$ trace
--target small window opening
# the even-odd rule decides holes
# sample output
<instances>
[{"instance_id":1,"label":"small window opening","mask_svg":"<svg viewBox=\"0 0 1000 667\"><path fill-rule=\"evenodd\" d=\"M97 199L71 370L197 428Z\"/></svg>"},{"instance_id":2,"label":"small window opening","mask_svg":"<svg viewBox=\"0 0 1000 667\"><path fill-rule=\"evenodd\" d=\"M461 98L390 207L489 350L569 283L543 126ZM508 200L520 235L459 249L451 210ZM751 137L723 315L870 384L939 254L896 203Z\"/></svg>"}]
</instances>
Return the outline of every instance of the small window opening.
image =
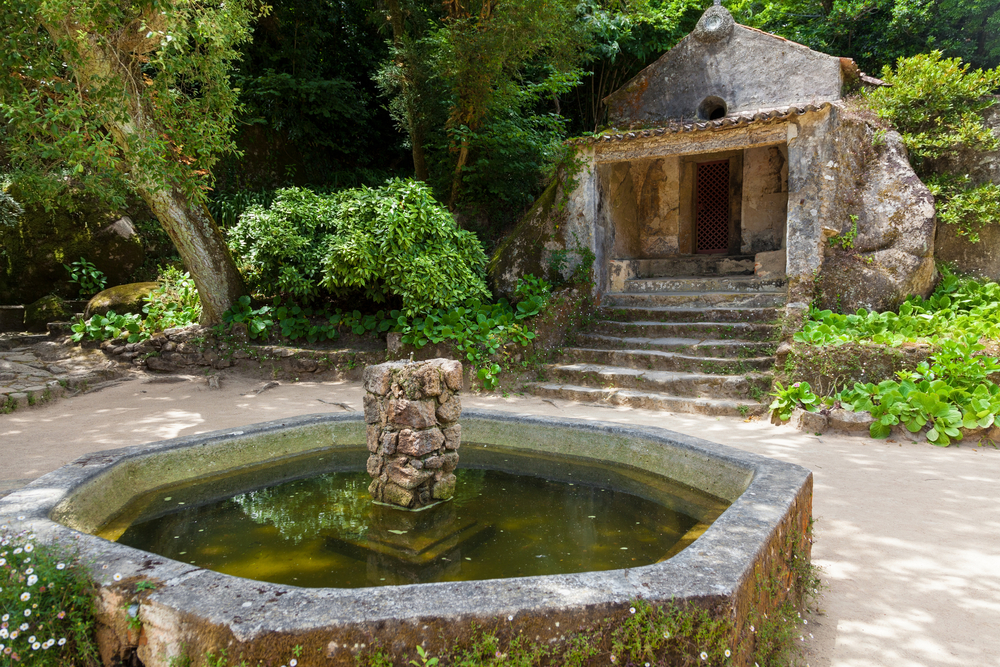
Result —
<instances>
[{"instance_id":1,"label":"small window opening","mask_svg":"<svg viewBox=\"0 0 1000 667\"><path fill-rule=\"evenodd\" d=\"M727 106L724 100L715 96L709 96L704 99L699 106L698 111L698 116L703 120L714 120L724 118L727 114Z\"/></svg>"}]
</instances>

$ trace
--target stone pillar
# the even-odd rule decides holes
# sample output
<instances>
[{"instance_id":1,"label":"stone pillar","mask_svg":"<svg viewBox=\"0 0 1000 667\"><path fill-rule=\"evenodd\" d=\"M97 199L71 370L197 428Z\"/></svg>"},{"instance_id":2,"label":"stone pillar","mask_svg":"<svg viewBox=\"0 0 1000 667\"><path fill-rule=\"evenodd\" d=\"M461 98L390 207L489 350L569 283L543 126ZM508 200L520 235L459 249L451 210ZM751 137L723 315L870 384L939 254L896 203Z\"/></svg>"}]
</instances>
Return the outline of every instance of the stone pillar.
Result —
<instances>
[{"instance_id":1,"label":"stone pillar","mask_svg":"<svg viewBox=\"0 0 1000 667\"><path fill-rule=\"evenodd\" d=\"M461 428L458 422L461 411L459 393L463 383L463 370L460 362L446 359L433 359L419 362L395 361L365 368L363 377L365 390L364 405L369 455L367 469L373 480L368 490L376 501L409 509L418 509L452 497L456 479L453 473L458 463Z\"/></svg>"}]
</instances>

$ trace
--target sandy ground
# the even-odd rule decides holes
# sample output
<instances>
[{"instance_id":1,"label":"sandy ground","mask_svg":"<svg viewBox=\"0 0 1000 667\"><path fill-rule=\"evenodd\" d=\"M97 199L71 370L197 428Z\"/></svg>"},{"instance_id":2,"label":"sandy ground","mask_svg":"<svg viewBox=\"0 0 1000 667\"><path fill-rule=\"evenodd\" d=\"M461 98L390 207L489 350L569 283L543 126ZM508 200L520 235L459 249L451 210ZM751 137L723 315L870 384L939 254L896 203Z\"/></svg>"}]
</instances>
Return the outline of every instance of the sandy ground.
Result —
<instances>
[{"instance_id":1,"label":"sandy ground","mask_svg":"<svg viewBox=\"0 0 1000 667\"><path fill-rule=\"evenodd\" d=\"M819 437L756 421L675 414L518 397L481 397L465 396L463 405L522 413L660 426L802 465L815 472L815 563L823 567L827 589L821 601L822 613L812 616L804 636L808 663L813 666L1000 666L1000 450L969 445L944 449L929 445L825 435ZM175 382L141 376L117 386L0 417L0 495L89 452L301 414L323 412L361 409L362 389L358 383L285 383L255 395L261 381L225 375L220 390L209 389L205 377L187 377Z\"/></svg>"}]
</instances>

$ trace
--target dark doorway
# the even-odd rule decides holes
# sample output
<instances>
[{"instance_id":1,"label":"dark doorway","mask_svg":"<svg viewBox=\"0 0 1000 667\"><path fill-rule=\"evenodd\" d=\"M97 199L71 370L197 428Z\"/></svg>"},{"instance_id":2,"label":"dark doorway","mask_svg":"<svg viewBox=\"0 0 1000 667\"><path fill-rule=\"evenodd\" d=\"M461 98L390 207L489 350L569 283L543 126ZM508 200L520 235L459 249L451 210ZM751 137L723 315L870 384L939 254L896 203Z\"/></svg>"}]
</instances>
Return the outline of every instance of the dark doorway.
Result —
<instances>
[{"instance_id":1,"label":"dark doorway","mask_svg":"<svg viewBox=\"0 0 1000 667\"><path fill-rule=\"evenodd\" d=\"M697 164L695 201L696 205L696 252L704 254L720 254L729 252L730 212L730 188L729 159Z\"/></svg>"}]
</instances>

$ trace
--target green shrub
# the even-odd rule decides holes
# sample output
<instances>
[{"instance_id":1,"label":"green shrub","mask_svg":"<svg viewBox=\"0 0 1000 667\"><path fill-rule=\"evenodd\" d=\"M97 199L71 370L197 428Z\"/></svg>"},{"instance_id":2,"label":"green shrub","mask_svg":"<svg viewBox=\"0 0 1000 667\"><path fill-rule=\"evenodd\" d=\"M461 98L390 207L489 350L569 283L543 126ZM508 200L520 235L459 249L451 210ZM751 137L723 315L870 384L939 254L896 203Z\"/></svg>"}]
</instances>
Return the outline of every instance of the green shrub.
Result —
<instances>
[{"instance_id":1,"label":"green shrub","mask_svg":"<svg viewBox=\"0 0 1000 667\"><path fill-rule=\"evenodd\" d=\"M100 341L114 339L124 335L130 344L148 339L151 335L144 329L141 317L136 314L118 314L110 309L105 315L95 315L88 320L80 318L71 325L72 334L71 338L76 342L86 339Z\"/></svg>"},{"instance_id":2,"label":"green shrub","mask_svg":"<svg viewBox=\"0 0 1000 667\"><path fill-rule=\"evenodd\" d=\"M70 277L70 282L78 286L80 298L88 298L104 290L107 284L107 276L93 264L82 257L68 265L63 265L69 273Z\"/></svg>"},{"instance_id":3,"label":"green shrub","mask_svg":"<svg viewBox=\"0 0 1000 667\"><path fill-rule=\"evenodd\" d=\"M26 531L16 532L4 525L0 529L0 660L5 664L22 663L41 667L71 665L81 667L100 665L94 634L94 607L92 586L86 573L76 559L55 548L37 543L35 535Z\"/></svg>"},{"instance_id":4,"label":"green shrub","mask_svg":"<svg viewBox=\"0 0 1000 667\"><path fill-rule=\"evenodd\" d=\"M183 326L198 322L202 311L200 300L194 281L189 274L174 267L168 267L161 270L158 280L160 285L155 291L144 297L143 313L147 314L142 327L148 331L155 332L174 327Z\"/></svg>"},{"instance_id":5,"label":"green shrub","mask_svg":"<svg viewBox=\"0 0 1000 667\"><path fill-rule=\"evenodd\" d=\"M900 133L904 143L918 166L926 159L941 157L962 147L980 150L995 150L999 142L982 120L981 113L997 102L992 95L1000 85L1000 69L969 71L969 64L963 64L960 58L943 58L940 50L899 59L894 70L886 66L881 76L890 86L876 88L865 94L867 101L879 117L892 123Z\"/></svg>"},{"instance_id":6,"label":"green shrub","mask_svg":"<svg viewBox=\"0 0 1000 667\"><path fill-rule=\"evenodd\" d=\"M820 404L820 399L811 389L809 382L794 382L786 388L779 382L775 382L775 391L770 394L775 397L769 407L770 412L777 415L781 421L788 421L796 408L801 408L810 412L816 412Z\"/></svg>"},{"instance_id":7,"label":"green shrub","mask_svg":"<svg viewBox=\"0 0 1000 667\"><path fill-rule=\"evenodd\" d=\"M378 188L365 187L322 195L302 188L279 189L269 209L257 205L247 210L229 233L229 243L252 290L270 296L278 290L306 303L325 294L339 298L362 295L376 302L399 299L404 313L411 315L490 295L484 281L486 257L475 235L458 228L450 213L435 201L428 187L416 181L395 179Z\"/></svg>"},{"instance_id":8,"label":"green shrub","mask_svg":"<svg viewBox=\"0 0 1000 667\"><path fill-rule=\"evenodd\" d=\"M900 133L917 173L928 185L936 199L939 221L959 226L958 233L978 242L977 226L1000 221L1000 187L991 183L974 186L966 174L936 173L935 159L952 157L960 150L991 151L1000 147L1000 141L983 121L982 112L998 102L993 95L1000 86L1000 69L971 71L959 58L943 58L940 51L899 59L895 70L885 67L881 76L891 86L876 88L866 94L867 101L879 117L892 123Z\"/></svg>"}]
</instances>

